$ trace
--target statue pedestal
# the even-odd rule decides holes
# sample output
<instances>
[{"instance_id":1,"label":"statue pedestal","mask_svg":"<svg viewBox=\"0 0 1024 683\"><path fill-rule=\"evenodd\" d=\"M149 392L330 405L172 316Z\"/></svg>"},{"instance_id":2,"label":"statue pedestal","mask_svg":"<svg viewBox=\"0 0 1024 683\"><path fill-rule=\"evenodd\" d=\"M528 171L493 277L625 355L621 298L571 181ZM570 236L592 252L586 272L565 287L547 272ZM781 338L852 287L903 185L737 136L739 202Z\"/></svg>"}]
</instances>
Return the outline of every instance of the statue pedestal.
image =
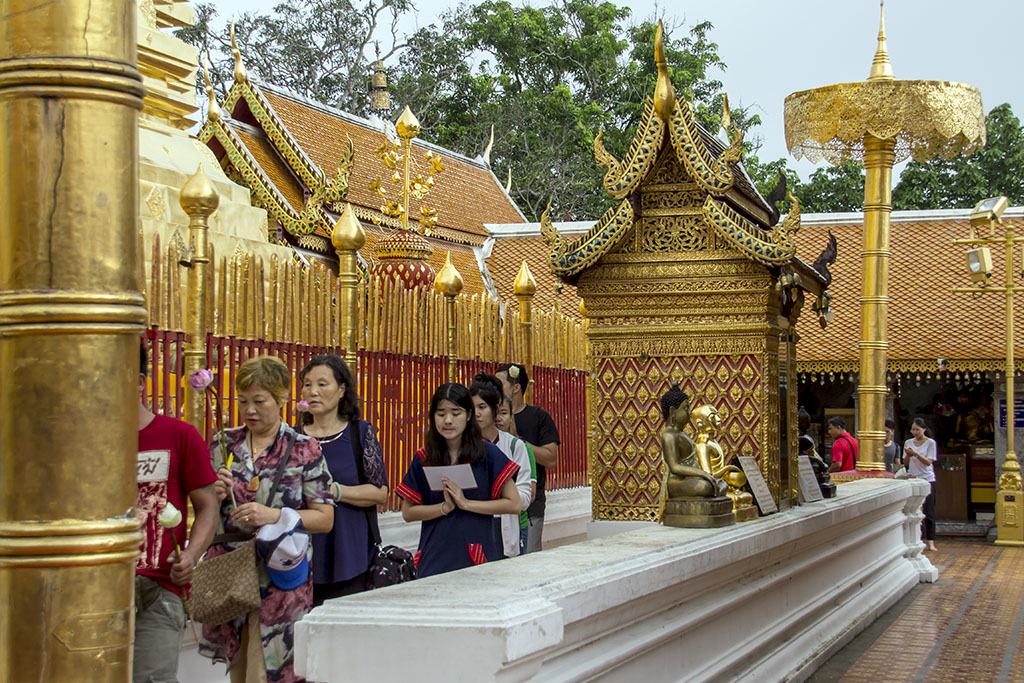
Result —
<instances>
[{"instance_id":1,"label":"statue pedestal","mask_svg":"<svg viewBox=\"0 0 1024 683\"><path fill-rule=\"evenodd\" d=\"M834 498L836 495L837 488L835 484L830 482L826 484L819 484L819 488L821 492L823 497L827 499Z\"/></svg>"},{"instance_id":2,"label":"statue pedestal","mask_svg":"<svg viewBox=\"0 0 1024 683\"><path fill-rule=\"evenodd\" d=\"M690 528L716 528L728 526L735 523L736 519L733 513L733 500L727 497L722 496L714 498L691 498L671 499L666 502L666 509L663 522L667 526Z\"/></svg>"},{"instance_id":3,"label":"statue pedestal","mask_svg":"<svg viewBox=\"0 0 1024 683\"><path fill-rule=\"evenodd\" d=\"M296 624L295 657L297 674L323 683L369 679L379 683L416 681L639 680L802 680L920 581L934 581L937 576L919 540L920 506L930 488L919 480L865 480L843 485L835 499L808 504L723 529L645 528L328 601Z\"/></svg>"}]
</instances>

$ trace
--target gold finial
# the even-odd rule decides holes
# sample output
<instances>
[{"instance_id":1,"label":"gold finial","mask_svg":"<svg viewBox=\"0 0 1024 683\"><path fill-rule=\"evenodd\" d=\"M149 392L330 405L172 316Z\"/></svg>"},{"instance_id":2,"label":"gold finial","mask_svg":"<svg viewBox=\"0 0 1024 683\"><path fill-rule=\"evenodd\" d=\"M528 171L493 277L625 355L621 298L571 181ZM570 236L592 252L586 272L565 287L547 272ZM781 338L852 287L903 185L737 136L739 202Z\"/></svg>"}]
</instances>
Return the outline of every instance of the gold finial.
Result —
<instances>
[{"instance_id":1,"label":"gold finial","mask_svg":"<svg viewBox=\"0 0 1024 683\"><path fill-rule=\"evenodd\" d=\"M887 50L886 39L884 24L884 2L880 2L881 12L879 29L877 38L878 44L873 60L868 79L869 81L876 80L894 80L894 76Z\"/></svg>"},{"instance_id":2,"label":"gold finial","mask_svg":"<svg viewBox=\"0 0 1024 683\"><path fill-rule=\"evenodd\" d=\"M435 292L448 296L455 296L460 292L463 286L463 281L461 276L451 262L451 254L449 250L446 255L446 260L443 267L436 277L434 284Z\"/></svg>"},{"instance_id":3,"label":"gold finial","mask_svg":"<svg viewBox=\"0 0 1024 683\"><path fill-rule=\"evenodd\" d=\"M654 98L655 109L664 122L668 122L676 105L676 96L668 73L663 44L663 23L659 19L655 37L655 58L658 74Z\"/></svg>"},{"instance_id":4,"label":"gold finial","mask_svg":"<svg viewBox=\"0 0 1024 683\"><path fill-rule=\"evenodd\" d=\"M524 259L514 282L513 289L514 294L518 296L533 296L536 292L536 282L525 259Z\"/></svg>"},{"instance_id":5,"label":"gold finial","mask_svg":"<svg viewBox=\"0 0 1024 683\"><path fill-rule=\"evenodd\" d=\"M230 27L231 51L234 58L234 78L237 83L243 83L247 81L247 72L242 62L241 55L236 43L235 32L235 16L233 15Z\"/></svg>"},{"instance_id":6,"label":"gold finial","mask_svg":"<svg viewBox=\"0 0 1024 683\"><path fill-rule=\"evenodd\" d=\"M586 309L584 300L581 297L579 305L579 312L581 316L585 318L587 313L586 314Z\"/></svg>"},{"instance_id":7,"label":"gold finial","mask_svg":"<svg viewBox=\"0 0 1024 683\"><path fill-rule=\"evenodd\" d=\"M397 121L396 126L397 133L403 138L408 140L417 136L420 131L420 124L418 120L412 112L407 104L405 109Z\"/></svg>"},{"instance_id":8,"label":"gold finial","mask_svg":"<svg viewBox=\"0 0 1024 683\"><path fill-rule=\"evenodd\" d=\"M365 232L350 203L346 203L341 215L334 227L331 236L332 244L336 250L357 251L365 244L366 238Z\"/></svg>"},{"instance_id":9,"label":"gold finial","mask_svg":"<svg viewBox=\"0 0 1024 683\"><path fill-rule=\"evenodd\" d=\"M731 124L731 114L728 101L728 95L725 93L723 103L723 109L721 121L721 127L725 132L727 137L728 137Z\"/></svg>"},{"instance_id":10,"label":"gold finial","mask_svg":"<svg viewBox=\"0 0 1024 683\"><path fill-rule=\"evenodd\" d=\"M490 155L493 147L494 139L494 124L492 123L490 130L490 138L488 143L485 149L482 154L482 158L486 164L490 165Z\"/></svg>"},{"instance_id":11,"label":"gold finial","mask_svg":"<svg viewBox=\"0 0 1024 683\"><path fill-rule=\"evenodd\" d=\"M219 195L205 174L200 163L195 174L184 184L179 192L179 203L186 214L191 215L209 216L216 210L219 204Z\"/></svg>"},{"instance_id":12,"label":"gold finial","mask_svg":"<svg viewBox=\"0 0 1024 683\"><path fill-rule=\"evenodd\" d=\"M508 169L508 177L507 182L505 188L505 193L510 194L512 183L512 171L511 166Z\"/></svg>"},{"instance_id":13,"label":"gold finial","mask_svg":"<svg viewBox=\"0 0 1024 683\"><path fill-rule=\"evenodd\" d=\"M209 75L209 63L208 54L204 57L203 72L204 74L205 90L208 100L208 105L207 120L215 122L221 120L221 111L216 99Z\"/></svg>"}]
</instances>

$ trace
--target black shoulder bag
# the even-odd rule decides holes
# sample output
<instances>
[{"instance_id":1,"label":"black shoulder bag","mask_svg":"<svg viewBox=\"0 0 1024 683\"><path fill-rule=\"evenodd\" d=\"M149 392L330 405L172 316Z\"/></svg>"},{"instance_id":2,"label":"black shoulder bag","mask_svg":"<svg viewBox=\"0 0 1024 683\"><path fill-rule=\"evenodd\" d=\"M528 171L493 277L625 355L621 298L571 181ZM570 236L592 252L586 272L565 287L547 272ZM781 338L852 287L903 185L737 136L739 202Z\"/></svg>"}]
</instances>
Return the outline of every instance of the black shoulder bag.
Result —
<instances>
[{"instance_id":1,"label":"black shoulder bag","mask_svg":"<svg viewBox=\"0 0 1024 683\"><path fill-rule=\"evenodd\" d=\"M378 525L376 504L364 508L366 515L371 539L374 544L375 550L367 572L367 589L379 588L412 580L416 578L415 562L411 553L404 549L393 545L383 547ZM360 420L350 421L352 450L355 458L359 484L370 483L366 477L363 459L364 455L362 441Z\"/></svg>"}]
</instances>

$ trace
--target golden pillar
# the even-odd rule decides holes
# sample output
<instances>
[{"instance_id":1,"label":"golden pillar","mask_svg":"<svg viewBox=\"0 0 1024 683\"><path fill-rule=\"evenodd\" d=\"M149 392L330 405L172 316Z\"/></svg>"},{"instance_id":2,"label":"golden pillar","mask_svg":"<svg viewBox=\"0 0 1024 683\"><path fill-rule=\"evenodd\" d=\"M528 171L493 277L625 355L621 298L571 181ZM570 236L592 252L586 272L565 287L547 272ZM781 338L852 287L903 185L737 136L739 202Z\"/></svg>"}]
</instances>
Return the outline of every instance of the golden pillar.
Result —
<instances>
[{"instance_id":1,"label":"golden pillar","mask_svg":"<svg viewBox=\"0 0 1024 683\"><path fill-rule=\"evenodd\" d=\"M456 374L455 327L455 297L461 292L463 285L463 279L451 262L450 250L446 256L445 264L437 276L434 283L435 292L444 295L446 302L446 307L449 369L448 370L448 382L456 382Z\"/></svg>"},{"instance_id":2,"label":"golden pillar","mask_svg":"<svg viewBox=\"0 0 1024 683\"><path fill-rule=\"evenodd\" d=\"M138 349L146 315L138 278L138 117L144 89L136 65L136 5L126 1L93 3L59 0L44 5L34 0L8 0L0 24L0 179L0 440L0 681L124 681L130 678L132 661L134 565L143 539L134 513L136 482Z\"/></svg>"},{"instance_id":3,"label":"golden pillar","mask_svg":"<svg viewBox=\"0 0 1024 683\"><path fill-rule=\"evenodd\" d=\"M219 205L219 195L199 165L196 172L183 186L179 194L179 203L189 218L190 245L188 258L182 259L189 269L187 277L188 303L186 328L191 336L183 355L185 377L206 366L206 348L209 263L209 218ZM205 391L197 391L188 385L185 407L185 419L195 427L201 434L205 434Z\"/></svg>"},{"instance_id":4,"label":"golden pillar","mask_svg":"<svg viewBox=\"0 0 1024 683\"><path fill-rule=\"evenodd\" d=\"M534 355L534 342L532 312L532 300L536 292L536 282L524 258L513 286L513 292L519 302L521 326L523 337L523 364L527 370L527 374L530 379L528 387L524 395L524 400L529 404L532 400L533 373Z\"/></svg>"},{"instance_id":5,"label":"golden pillar","mask_svg":"<svg viewBox=\"0 0 1024 683\"><path fill-rule=\"evenodd\" d=\"M339 260L339 273L340 299L339 306L340 328L345 349L345 360L355 378L358 361L357 312L357 292L359 276L357 251L365 244L365 232L350 204L346 203L345 207L332 232L331 239Z\"/></svg>"},{"instance_id":6,"label":"golden pillar","mask_svg":"<svg viewBox=\"0 0 1024 683\"><path fill-rule=\"evenodd\" d=\"M867 81L837 84L791 94L784 100L787 149L797 158L805 157L814 162L823 159L837 165L849 160L861 161L866 168L862 270L859 397L860 401L858 470L884 471L883 457L887 355L887 293L892 165L909 157L921 162L938 155L948 158L984 147L986 133L980 91L968 85L945 81L895 81L887 51L883 14L878 35L878 45Z\"/></svg>"}]
</instances>

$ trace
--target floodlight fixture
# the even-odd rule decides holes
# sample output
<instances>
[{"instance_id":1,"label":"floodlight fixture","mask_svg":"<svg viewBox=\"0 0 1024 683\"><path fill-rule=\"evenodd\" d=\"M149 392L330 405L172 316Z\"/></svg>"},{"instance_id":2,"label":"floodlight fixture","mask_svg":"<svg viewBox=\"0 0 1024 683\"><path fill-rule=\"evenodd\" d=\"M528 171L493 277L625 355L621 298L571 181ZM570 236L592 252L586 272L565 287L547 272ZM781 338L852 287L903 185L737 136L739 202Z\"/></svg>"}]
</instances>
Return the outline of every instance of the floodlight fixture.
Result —
<instances>
[{"instance_id":1,"label":"floodlight fixture","mask_svg":"<svg viewBox=\"0 0 1024 683\"><path fill-rule=\"evenodd\" d=\"M972 281L983 284L987 284L992 275L992 263L990 251L987 247L979 247L968 250L967 255L967 262L968 268Z\"/></svg>"},{"instance_id":2,"label":"floodlight fixture","mask_svg":"<svg viewBox=\"0 0 1024 683\"><path fill-rule=\"evenodd\" d=\"M1000 220L1002 215L1008 207L1008 198L1004 196L999 196L985 199L979 202L971 213L970 218L971 225L975 227L991 223L991 222Z\"/></svg>"}]
</instances>

